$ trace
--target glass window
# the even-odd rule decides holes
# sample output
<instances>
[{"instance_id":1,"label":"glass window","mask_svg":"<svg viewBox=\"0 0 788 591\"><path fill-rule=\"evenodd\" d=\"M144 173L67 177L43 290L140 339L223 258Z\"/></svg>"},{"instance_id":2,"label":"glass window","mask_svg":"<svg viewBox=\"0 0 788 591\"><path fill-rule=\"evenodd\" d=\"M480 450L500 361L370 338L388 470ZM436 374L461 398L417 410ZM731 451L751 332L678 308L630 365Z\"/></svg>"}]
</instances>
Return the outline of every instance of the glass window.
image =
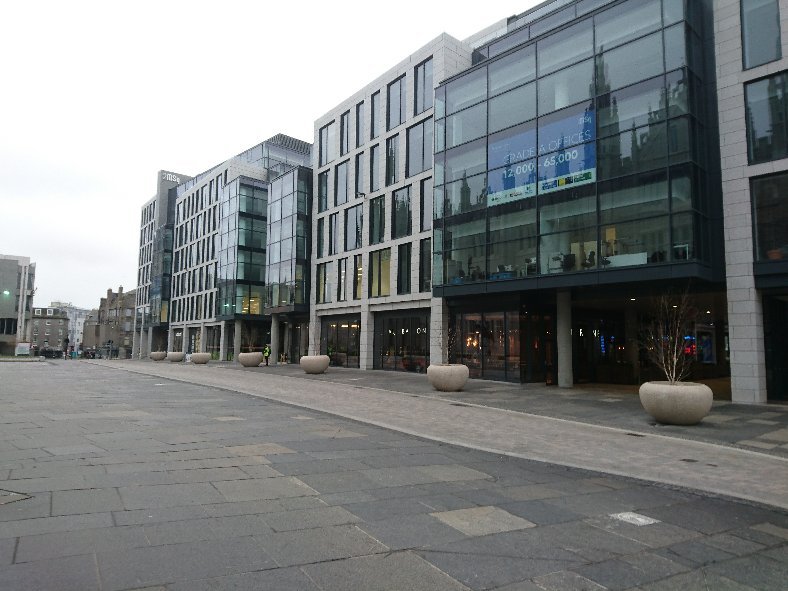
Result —
<instances>
[{"instance_id":1,"label":"glass window","mask_svg":"<svg viewBox=\"0 0 788 591\"><path fill-rule=\"evenodd\" d=\"M335 136L336 136L335 122L332 122L320 129L319 138L319 165L322 166L332 161L335 157L335 149L334 145L336 140Z\"/></svg>"},{"instance_id":2,"label":"glass window","mask_svg":"<svg viewBox=\"0 0 788 591\"><path fill-rule=\"evenodd\" d=\"M412 232L411 219L411 208L410 185L394 192L392 196L392 237L393 239L408 235Z\"/></svg>"},{"instance_id":3,"label":"glass window","mask_svg":"<svg viewBox=\"0 0 788 591\"><path fill-rule=\"evenodd\" d=\"M781 58L781 41L779 4L777 0L741 0L742 35L743 45L743 60L745 69L764 64Z\"/></svg>"},{"instance_id":4,"label":"glass window","mask_svg":"<svg viewBox=\"0 0 788 591\"><path fill-rule=\"evenodd\" d=\"M686 70L681 70L666 75L667 85L666 90L669 116L671 117L690 113L690 90ZM699 109L694 110L699 111Z\"/></svg>"},{"instance_id":5,"label":"glass window","mask_svg":"<svg viewBox=\"0 0 788 591\"><path fill-rule=\"evenodd\" d=\"M751 192L753 205L754 231L756 256L758 261L783 261L788 260L788 197L788 174L784 173L772 176L751 179Z\"/></svg>"},{"instance_id":6,"label":"glass window","mask_svg":"<svg viewBox=\"0 0 788 591\"><path fill-rule=\"evenodd\" d=\"M663 77L660 76L621 90L600 95L597 100L599 115L599 131L601 136L619 133L623 129L628 129L656 121L660 121L665 119L664 107L666 102Z\"/></svg>"},{"instance_id":7,"label":"glass window","mask_svg":"<svg viewBox=\"0 0 788 591\"><path fill-rule=\"evenodd\" d=\"M350 111L347 111L341 115L340 122L340 155L343 155L348 152L350 144Z\"/></svg>"},{"instance_id":8,"label":"glass window","mask_svg":"<svg viewBox=\"0 0 788 591\"><path fill-rule=\"evenodd\" d=\"M345 212L345 251L353 250L362 246L363 210L363 205L359 205L349 208Z\"/></svg>"},{"instance_id":9,"label":"glass window","mask_svg":"<svg viewBox=\"0 0 788 591\"><path fill-rule=\"evenodd\" d=\"M455 148L446 152L444 177L447 183L461 178L486 171L486 139L481 139Z\"/></svg>"},{"instance_id":10,"label":"glass window","mask_svg":"<svg viewBox=\"0 0 788 591\"><path fill-rule=\"evenodd\" d=\"M684 22L664 30L665 62L665 71L671 71L687 65L687 55L686 30Z\"/></svg>"},{"instance_id":11,"label":"glass window","mask_svg":"<svg viewBox=\"0 0 788 591\"><path fill-rule=\"evenodd\" d=\"M556 192L545 195L539 194L539 214L540 232L544 234L564 231L596 225L596 202L595 187L591 185L585 187Z\"/></svg>"},{"instance_id":12,"label":"glass window","mask_svg":"<svg viewBox=\"0 0 788 591\"><path fill-rule=\"evenodd\" d=\"M786 97L786 87L788 83L788 74L783 73L745 85L748 135L748 152L750 164L775 160L788 156L788 130L786 130L786 121L788 121L788 101Z\"/></svg>"},{"instance_id":13,"label":"glass window","mask_svg":"<svg viewBox=\"0 0 788 591\"><path fill-rule=\"evenodd\" d=\"M338 260L337 289L337 301L345 301L347 298L347 291L346 287L347 283L347 267L348 259L346 258Z\"/></svg>"},{"instance_id":14,"label":"glass window","mask_svg":"<svg viewBox=\"0 0 788 591\"><path fill-rule=\"evenodd\" d=\"M485 135L487 124L487 103L485 102L462 111L454 115L450 116L446 119L446 147L450 148Z\"/></svg>"},{"instance_id":15,"label":"glass window","mask_svg":"<svg viewBox=\"0 0 788 591\"><path fill-rule=\"evenodd\" d=\"M336 213L329 215L328 230L328 255L336 254L338 251L338 238L337 215Z\"/></svg>"},{"instance_id":16,"label":"glass window","mask_svg":"<svg viewBox=\"0 0 788 591\"><path fill-rule=\"evenodd\" d=\"M316 303L327 303L332 301L332 290L328 278L332 264L330 263L322 263L317 265L317 278Z\"/></svg>"},{"instance_id":17,"label":"glass window","mask_svg":"<svg viewBox=\"0 0 788 591\"><path fill-rule=\"evenodd\" d=\"M628 266L643 265L668 261L669 231L669 216L661 216L629 222L601 226L599 249L596 261L599 268L606 269ZM688 246L684 244L685 254Z\"/></svg>"},{"instance_id":18,"label":"glass window","mask_svg":"<svg viewBox=\"0 0 788 591\"><path fill-rule=\"evenodd\" d=\"M348 199L348 166L349 162L346 161L336 166L335 171L335 205L340 205L346 203Z\"/></svg>"},{"instance_id":19,"label":"glass window","mask_svg":"<svg viewBox=\"0 0 788 591\"><path fill-rule=\"evenodd\" d=\"M432 255L430 238L420 240L419 263L419 292L428 292L431 288L431 280L432 274L431 265Z\"/></svg>"},{"instance_id":20,"label":"glass window","mask_svg":"<svg viewBox=\"0 0 788 591\"><path fill-rule=\"evenodd\" d=\"M372 94L371 98L370 117L370 139L376 138L380 133L380 93L379 91Z\"/></svg>"},{"instance_id":21,"label":"glass window","mask_svg":"<svg viewBox=\"0 0 788 591\"><path fill-rule=\"evenodd\" d=\"M433 62L431 56L428 60L416 66L414 80L414 116L423 112L433 106Z\"/></svg>"},{"instance_id":22,"label":"glass window","mask_svg":"<svg viewBox=\"0 0 788 591\"><path fill-rule=\"evenodd\" d=\"M538 89L539 111L541 115L582 101L591 97L593 86L593 60L588 60L550 75L538 81Z\"/></svg>"},{"instance_id":23,"label":"glass window","mask_svg":"<svg viewBox=\"0 0 788 591\"><path fill-rule=\"evenodd\" d=\"M593 101L587 104L583 104L553 113L539 119L538 137L539 145L538 150L540 155L563 149L595 139L595 131L596 125Z\"/></svg>"},{"instance_id":24,"label":"glass window","mask_svg":"<svg viewBox=\"0 0 788 591\"><path fill-rule=\"evenodd\" d=\"M671 168L670 174L671 178L671 211L674 213L682 211L688 211L695 207L701 209L697 193L698 193L695 170L693 167L686 165Z\"/></svg>"},{"instance_id":25,"label":"glass window","mask_svg":"<svg viewBox=\"0 0 788 591\"><path fill-rule=\"evenodd\" d=\"M387 129L391 129L403 123L405 119L405 78L404 76L389 84L387 88Z\"/></svg>"},{"instance_id":26,"label":"glass window","mask_svg":"<svg viewBox=\"0 0 788 591\"><path fill-rule=\"evenodd\" d=\"M364 134L365 123L364 118L365 117L364 110L364 102L362 101L356 105L356 147L360 147L364 143L365 139Z\"/></svg>"},{"instance_id":27,"label":"glass window","mask_svg":"<svg viewBox=\"0 0 788 591\"><path fill-rule=\"evenodd\" d=\"M446 114L450 114L483 100L486 96L487 90L487 75L486 68L480 68L446 85Z\"/></svg>"},{"instance_id":28,"label":"glass window","mask_svg":"<svg viewBox=\"0 0 788 591\"><path fill-rule=\"evenodd\" d=\"M369 186L370 192L377 191L380 187L379 171L380 159L379 151L380 149L380 144L370 147L370 188Z\"/></svg>"},{"instance_id":29,"label":"glass window","mask_svg":"<svg viewBox=\"0 0 788 591\"><path fill-rule=\"evenodd\" d=\"M674 164L692 159L691 128L689 118L685 117L670 120L668 124L668 146L670 162Z\"/></svg>"},{"instance_id":30,"label":"glass window","mask_svg":"<svg viewBox=\"0 0 788 591\"><path fill-rule=\"evenodd\" d=\"M432 166L433 122L431 117L421 123L408 129L407 132L407 148L406 177L414 175L428 169Z\"/></svg>"},{"instance_id":31,"label":"glass window","mask_svg":"<svg viewBox=\"0 0 788 591\"><path fill-rule=\"evenodd\" d=\"M528 41L530 36L528 26L521 27L522 28L492 44L487 49L488 57L491 58L501 54L514 47Z\"/></svg>"},{"instance_id":32,"label":"glass window","mask_svg":"<svg viewBox=\"0 0 788 591\"><path fill-rule=\"evenodd\" d=\"M521 85L534 79L536 67L535 46L531 45L493 62L488 65L489 77L489 94L492 96Z\"/></svg>"},{"instance_id":33,"label":"glass window","mask_svg":"<svg viewBox=\"0 0 788 591\"><path fill-rule=\"evenodd\" d=\"M329 172L326 171L318 175L318 212L324 212L328 207L328 176Z\"/></svg>"},{"instance_id":34,"label":"glass window","mask_svg":"<svg viewBox=\"0 0 788 591\"><path fill-rule=\"evenodd\" d=\"M564 29L537 42L537 49L539 57L538 64L539 77L565 67L593 55L593 31L591 18Z\"/></svg>"},{"instance_id":35,"label":"glass window","mask_svg":"<svg viewBox=\"0 0 788 591\"><path fill-rule=\"evenodd\" d=\"M546 17L539 19L530 26L531 37L534 38L572 20L575 15L573 6L556 12Z\"/></svg>"},{"instance_id":36,"label":"glass window","mask_svg":"<svg viewBox=\"0 0 788 591\"><path fill-rule=\"evenodd\" d=\"M420 186L420 230L424 231L432 229L433 211L433 185L432 178L428 178L421 181Z\"/></svg>"},{"instance_id":37,"label":"glass window","mask_svg":"<svg viewBox=\"0 0 788 591\"><path fill-rule=\"evenodd\" d=\"M369 297L380 297L390 295L390 266L391 250L388 248L370 253L370 263L369 267L370 271L369 284Z\"/></svg>"},{"instance_id":38,"label":"glass window","mask_svg":"<svg viewBox=\"0 0 788 591\"><path fill-rule=\"evenodd\" d=\"M354 255L353 260L354 260L353 279L353 292L352 296L354 300L361 299L362 280L363 276L362 261L362 255Z\"/></svg>"},{"instance_id":39,"label":"glass window","mask_svg":"<svg viewBox=\"0 0 788 591\"><path fill-rule=\"evenodd\" d=\"M398 245L398 260L397 283L397 294L407 294L411 292L411 242Z\"/></svg>"},{"instance_id":40,"label":"glass window","mask_svg":"<svg viewBox=\"0 0 788 591\"><path fill-rule=\"evenodd\" d=\"M600 178L609 178L662 167L666 165L667 154L666 127L665 123L662 123L627 131L617 136L613 136L599 141L599 172Z\"/></svg>"},{"instance_id":41,"label":"glass window","mask_svg":"<svg viewBox=\"0 0 788 591\"><path fill-rule=\"evenodd\" d=\"M364 176L364 153L361 152L355 155L355 178L354 189L355 197L357 198L365 193L363 184Z\"/></svg>"},{"instance_id":42,"label":"glass window","mask_svg":"<svg viewBox=\"0 0 788 591\"><path fill-rule=\"evenodd\" d=\"M662 60L653 56L662 56L662 33L658 33L605 53L597 57L597 86L600 93L630 85L635 82L661 74L664 70Z\"/></svg>"},{"instance_id":43,"label":"glass window","mask_svg":"<svg viewBox=\"0 0 788 591\"><path fill-rule=\"evenodd\" d=\"M369 237L370 244L376 244L382 242L385 236L385 204L384 197L383 196L370 200L370 239Z\"/></svg>"},{"instance_id":44,"label":"glass window","mask_svg":"<svg viewBox=\"0 0 788 591\"><path fill-rule=\"evenodd\" d=\"M395 135L386 140L386 186L396 183L399 179L399 149L398 142L399 136Z\"/></svg>"},{"instance_id":45,"label":"glass window","mask_svg":"<svg viewBox=\"0 0 788 591\"><path fill-rule=\"evenodd\" d=\"M661 24L661 3L653 0L629 0L599 14L594 17L596 35L596 47L598 52L609 49L660 28Z\"/></svg>"},{"instance_id":46,"label":"glass window","mask_svg":"<svg viewBox=\"0 0 788 591\"><path fill-rule=\"evenodd\" d=\"M663 0L663 15L664 25L666 26L685 19L684 10L684 0Z\"/></svg>"},{"instance_id":47,"label":"glass window","mask_svg":"<svg viewBox=\"0 0 788 591\"><path fill-rule=\"evenodd\" d=\"M460 180L447 184L445 188L447 198L446 209L445 213L447 216L482 208L486 206L487 178L485 174L481 174L470 177L465 177Z\"/></svg>"},{"instance_id":48,"label":"glass window","mask_svg":"<svg viewBox=\"0 0 788 591\"><path fill-rule=\"evenodd\" d=\"M489 101L489 131L494 132L531 119L536 116L536 84L532 83L497 96Z\"/></svg>"},{"instance_id":49,"label":"glass window","mask_svg":"<svg viewBox=\"0 0 788 591\"><path fill-rule=\"evenodd\" d=\"M604 224L608 224L658 215L664 215L668 213L668 187L666 171L662 170L641 175L628 177L599 184L600 221Z\"/></svg>"}]
</instances>

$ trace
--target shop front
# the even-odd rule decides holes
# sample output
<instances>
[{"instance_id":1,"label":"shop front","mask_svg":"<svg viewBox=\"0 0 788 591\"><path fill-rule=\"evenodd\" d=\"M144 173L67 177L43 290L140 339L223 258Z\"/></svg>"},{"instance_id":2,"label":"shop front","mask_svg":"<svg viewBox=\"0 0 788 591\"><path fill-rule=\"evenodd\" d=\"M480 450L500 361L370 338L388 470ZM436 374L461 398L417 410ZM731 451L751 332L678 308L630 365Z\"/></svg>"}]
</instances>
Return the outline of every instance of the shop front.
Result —
<instances>
[{"instance_id":1,"label":"shop front","mask_svg":"<svg viewBox=\"0 0 788 591\"><path fill-rule=\"evenodd\" d=\"M429 363L429 335L430 313L428 309L409 310L393 313L375 313L374 369L379 369L420 373L425 373Z\"/></svg>"},{"instance_id":2,"label":"shop front","mask_svg":"<svg viewBox=\"0 0 788 591\"><path fill-rule=\"evenodd\" d=\"M337 316L327 316L321 318L321 332L320 353L330 357L331 366L356 368L360 368L360 331L361 321L360 314Z\"/></svg>"}]
</instances>

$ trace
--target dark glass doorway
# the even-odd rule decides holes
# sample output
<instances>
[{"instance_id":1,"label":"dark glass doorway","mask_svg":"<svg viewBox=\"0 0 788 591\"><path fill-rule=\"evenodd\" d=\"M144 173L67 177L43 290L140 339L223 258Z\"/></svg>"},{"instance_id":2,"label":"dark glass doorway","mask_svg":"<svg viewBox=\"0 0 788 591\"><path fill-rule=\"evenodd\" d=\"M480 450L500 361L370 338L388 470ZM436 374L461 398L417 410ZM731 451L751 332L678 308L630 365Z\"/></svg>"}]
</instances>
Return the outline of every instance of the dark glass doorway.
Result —
<instances>
[{"instance_id":1,"label":"dark glass doorway","mask_svg":"<svg viewBox=\"0 0 788 591\"><path fill-rule=\"evenodd\" d=\"M788 296L764 296L763 300L764 320L764 334L765 356L767 391L767 400L788 400L788 334L785 329L788 324Z\"/></svg>"}]
</instances>

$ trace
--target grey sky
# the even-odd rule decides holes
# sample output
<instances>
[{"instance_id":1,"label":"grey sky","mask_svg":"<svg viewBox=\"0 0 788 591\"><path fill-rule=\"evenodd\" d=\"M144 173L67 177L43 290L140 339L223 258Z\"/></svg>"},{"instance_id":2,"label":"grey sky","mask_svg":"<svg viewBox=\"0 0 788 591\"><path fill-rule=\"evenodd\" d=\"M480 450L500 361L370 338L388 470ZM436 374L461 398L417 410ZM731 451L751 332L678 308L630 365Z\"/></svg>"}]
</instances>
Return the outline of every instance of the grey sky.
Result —
<instances>
[{"instance_id":1,"label":"grey sky","mask_svg":"<svg viewBox=\"0 0 788 591\"><path fill-rule=\"evenodd\" d=\"M311 142L313 120L443 31L462 39L495 22L537 4L534 0L437 3L403 0L394 3L364 2L141 1L130 3L45 0L7 3L3 8L4 29L0 41L3 91L0 95L0 253L28 256L37 264L37 306L60 300L91 309L108 288L131 290L136 286L140 206L155 193L156 172L161 168L192 176L280 132ZM344 59L344 69L328 66Z\"/></svg>"}]
</instances>

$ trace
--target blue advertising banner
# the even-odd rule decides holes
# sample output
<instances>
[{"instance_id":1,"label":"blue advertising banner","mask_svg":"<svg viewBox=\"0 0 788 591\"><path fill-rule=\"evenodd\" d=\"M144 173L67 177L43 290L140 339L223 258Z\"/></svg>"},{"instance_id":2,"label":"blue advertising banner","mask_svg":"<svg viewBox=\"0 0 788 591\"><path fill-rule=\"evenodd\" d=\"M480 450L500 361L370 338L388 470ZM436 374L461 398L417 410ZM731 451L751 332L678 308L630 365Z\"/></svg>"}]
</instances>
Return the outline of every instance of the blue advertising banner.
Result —
<instances>
[{"instance_id":1,"label":"blue advertising banner","mask_svg":"<svg viewBox=\"0 0 788 591\"><path fill-rule=\"evenodd\" d=\"M532 122L524 125L520 125L505 131L490 136L488 147L488 169L494 169L526 160L536 157L536 130Z\"/></svg>"},{"instance_id":2,"label":"blue advertising banner","mask_svg":"<svg viewBox=\"0 0 788 591\"><path fill-rule=\"evenodd\" d=\"M488 173L488 186L487 203L488 207L535 196L537 189L537 167L535 159L507 166Z\"/></svg>"},{"instance_id":3,"label":"blue advertising banner","mask_svg":"<svg viewBox=\"0 0 788 591\"><path fill-rule=\"evenodd\" d=\"M562 190L570 187L592 183L596 181L596 153L594 141L589 143L576 146L544 156L539 158L538 177L538 193L544 194Z\"/></svg>"}]
</instances>

